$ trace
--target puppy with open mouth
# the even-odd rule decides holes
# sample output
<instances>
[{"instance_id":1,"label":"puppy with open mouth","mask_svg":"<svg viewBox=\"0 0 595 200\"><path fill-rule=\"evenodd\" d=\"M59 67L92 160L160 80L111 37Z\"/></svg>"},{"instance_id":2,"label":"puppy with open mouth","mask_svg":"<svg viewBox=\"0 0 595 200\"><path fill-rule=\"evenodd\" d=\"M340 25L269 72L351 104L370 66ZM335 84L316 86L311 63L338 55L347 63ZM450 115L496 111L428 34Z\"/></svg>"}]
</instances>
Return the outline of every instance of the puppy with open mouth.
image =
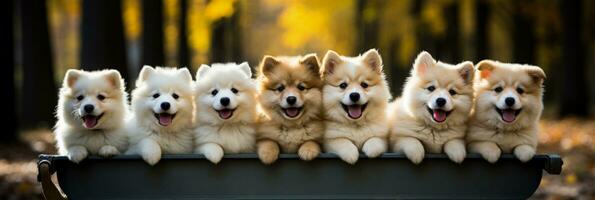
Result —
<instances>
[{"instance_id":1,"label":"puppy with open mouth","mask_svg":"<svg viewBox=\"0 0 595 200\"><path fill-rule=\"evenodd\" d=\"M129 124L129 130L131 146L126 154L140 154L146 162L152 165L156 164L160 159L162 154L172 154L191 153L193 144L193 126L194 112L193 82L190 72L186 67L181 69L144 66L141 71L136 83L136 88L132 93L132 110L134 115Z\"/></svg>"},{"instance_id":2,"label":"puppy with open mouth","mask_svg":"<svg viewBox=\"0 0 595 200\"><path fill-rule=\"evenodd\" d=\"M343 160L351 164L357 163L360 149L367 157L376 157L387 151L387 143L388 127L386 123L386 107L391 96L385 78L381 56L374 48L357 57L349 57L341 56L333 51L329 50L324 57L321 72L323 83L323 103L325 122L324 148L328 152L336 154Z\"/></svg>"},{"instance_id":3,"label":"puppy with open mouth","mask_svg":"<svg viewBox=\"0 0 595 200\"><path fill-rule=\"evenodd\" d=\"M124 121L128 114L127 97L125 90L125 84L118 71L113 70L94 71L90 72L72 69L67 71L60 92L57 113L58 120L54 130L57 142L58 150L60 155L66 155L72 161L78 163L90 154L106 157L121 154L128 146L128 141L125 132L124 125Z\"/></svg>"},{"instance_id":4,"label":"puppy with open mouth","mask_svg":"<svg viewBox=\"0 0 595 200\"><path fill-rule=\"evenodd\" d=\"M281 57L265 56L260 64L258 80L258 98L262 112L261 120L258 125L258 132L257 152L262 162L266 164L273 163L277 158L280 151L286 153L297 153L302 160L313 160L320 152L320 144L324 131L322 117L322 96L321 91L322 83L319 73L319 62L316 54L309 54L304 56L288 57Z\"/></svg>"},{"instance_id":5,"label":"puppy with open mouth","mask_svg":"<svg viewBox=\"0 0 595 200\"><path fill-rule=\"evenodd\" d=\"M474 111L467 136L468 148L470 152L480 153L487 161L494 163L499 159L501 153L513 153L520 161L527 162L535 155L538 136L538 123L543 107L542 99L543 89L543 82L546 76L542 69L536 66L504 63L490 60L484 60L476 65L478 71L476 77L475 89L476 101Z\"/></svg>"},{"instance_id":6,"label":"puppy with open mouth","mask_svg":"<svg viewBox=\"0 0 595 200\"><path fill-rule=\"evenodd\" d=\"M391 129L389 138L394 152L402 152L414 163L420 163L423 159L425 152L434 153L446 153L452 161L460 163L464 160L466 153L464 139L468 117L472 107L473 99L473 85L474 67L472 63L467 61L456 65L438 62L428 53L424 51L419 54L414 62L411 74L404 87L402 97L391 103L389 118Z\"/></svg>"},{"instance_id":7,"label":"puppy with open mouth","mask_svg":"<svg viewBox=\"0 0 595 200\"><path fill-rule=\"evenodd\" d=\"M204 154L207 159L214 163L219 163L225 153L250 153L254 152L255 146L255 125L257 117L256 110L256 90L255 81L250 77L252 76L250 66L245 62L240 64L230 63L222 64L202 65L197 72L195 85L197 126L194 132L195 136L195 146L194 153L200 154Z\"/></svg>"}]
</instances>

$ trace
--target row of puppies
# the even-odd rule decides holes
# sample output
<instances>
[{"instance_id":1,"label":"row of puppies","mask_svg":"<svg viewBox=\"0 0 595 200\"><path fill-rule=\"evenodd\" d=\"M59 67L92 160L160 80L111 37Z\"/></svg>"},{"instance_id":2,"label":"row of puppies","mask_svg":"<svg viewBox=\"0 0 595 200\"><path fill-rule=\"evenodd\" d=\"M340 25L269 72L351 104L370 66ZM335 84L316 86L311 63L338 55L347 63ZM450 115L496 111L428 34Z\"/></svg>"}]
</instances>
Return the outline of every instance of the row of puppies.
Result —
<instances>
[{"instance_id":1,"label":"row of puppies","mask_svg":"<svg viewBox=\"0 0 595 200\"><path fill-rule=\"evenodd\" d=\"M462 163L467 150L479 153L490 162L496 162L502 152L513 152L521 161L527 161L534 155L537 142L537 124L542 108L542 85L545 75L539 67L526 65L508 64L487 60L480 62L475 68L470 61L454 65L435 61L428 52L421 52L415 61L401 97L389 104L390 95L383 71L382 59L375 49L356 57L344 57L333 51L327 52L321 65L315 54L299 57L279 57L265 56L260 64L257 79L251 79L252 75L248 63L201 65L193 81L188 69L156 68L145 66L141 71L133 92L130 113L126 102L127 96L122 78L116 70L90 72L68 70L60 94L55 131L60 153L78 163L90 153L108 157L122 153L139 154L150 164L158 163L162 154L194 153L203 154L212 162L218 163L225 153L244 153L257 152L263 163L274 163L280 152L297 154L304 160L311 160L321 152L321 145L328 152L336 154L345 161L354 164L362 151L367 157L376 157L388 150L404 153L414 163L420 163L425 153L445 153L455 162Z\"/></svg>"}]
</instances>

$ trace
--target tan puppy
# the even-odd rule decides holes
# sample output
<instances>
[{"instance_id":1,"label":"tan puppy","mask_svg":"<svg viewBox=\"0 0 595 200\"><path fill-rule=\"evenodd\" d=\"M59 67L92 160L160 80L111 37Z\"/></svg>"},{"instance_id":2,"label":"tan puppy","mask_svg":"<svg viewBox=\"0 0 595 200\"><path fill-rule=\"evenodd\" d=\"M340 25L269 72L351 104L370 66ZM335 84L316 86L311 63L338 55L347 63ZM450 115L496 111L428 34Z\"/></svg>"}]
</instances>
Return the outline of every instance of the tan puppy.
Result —
<instances>
[{"instance_id":1,"label":"tan puppy","mask_svg":"<svg viewBox=\"0 0 595 200\"><path fill-rule=\"evenodd\" d=\"M346 162L353 164L358 160L360 149L367 157L376 157L387 151L387 143L388 127L386 123L386 109L390 95L383 71L382 58L376 50L372 49L362 55L355 57L345 57L329 50L324 58L321 73L324 84L323 89L323 104L325 115L325 125L324 146L326 151L337 155Z\"/></svg>"},{"instance_id":2,"label":"tan puppy","mask_svg":"<svg viewBox=\"0 0 595 200\"><path fill-rule=\"evenodd\" d=\"M395 152L403 152L413 162L417 164L421 162L426 151L432 153L446 153L453 162L461 163L466 155L464 139L466 125L473 101L473 85L474 67L471 62L465 62L455 65L435 61L430 54L424 51L418 55L405 85L402 97L392 103L389 116L391 127L390 141Z\"/></svg>"},{"instance_id":3,"label":"tan puppy","mask_svg":"<svg viewBox=\"0 0 595 200\"><path fill-rule=\"evenodd\" d=\"M476 101L474 111L467 136L468 148L470 152L480 153L487 161L494 163L499 159L501 153L514 153L519 160L525 162L531 159L536 152L538 128L538 123L543 107L542 101L543 87L543 82L546 76L542 69L536 66L516 64L501 63L489 60L483 60L477 66L478 71L476 77L475 91L476 95Z\"/></svg>"},{"instance_id":4,"label":"tan puppy","mask_svg":"<svg viewBox=\"0 0 595 200\"><path fill-rule=\"evenodd\" d=\"M310 160L316 157L320 152L320 144L324 131L322 119L322 96L321 91L322 83L319 73L319 60L315 54L309 54L303 57L279 57L265 56L262 61L259 70L258 82L259 102L261 106L263 115L258 127L259 140L257 144L257 151L262 163L269 164L276 160L280 151L287 153L296 153L304 160Z\"/></svg>"}]
</instances>

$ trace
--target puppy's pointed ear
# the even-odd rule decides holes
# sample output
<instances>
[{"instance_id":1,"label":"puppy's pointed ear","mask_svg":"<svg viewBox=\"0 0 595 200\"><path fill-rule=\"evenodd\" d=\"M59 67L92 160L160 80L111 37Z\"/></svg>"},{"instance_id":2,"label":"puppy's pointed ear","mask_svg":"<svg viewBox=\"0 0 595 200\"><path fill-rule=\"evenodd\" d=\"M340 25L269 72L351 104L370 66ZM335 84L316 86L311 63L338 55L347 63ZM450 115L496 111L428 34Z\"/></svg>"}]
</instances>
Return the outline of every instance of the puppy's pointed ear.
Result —
<instances>
[{"instance_id":1,"label":"puppy's pointed ear","mask_svg":"<svg viewBox=\"0 0 595 200\"><path fill-rule=\"evenodd\" d=\"M435 59L431 56L431 54L425 51L422 51L416 58L413 66L414 68L414 72L418 75L423 75L429 68L433 67L436 63Z\"/></svg>"},{"instance_id":2,"label":"puppy's pointed ear","mask_svg":"<svg viewBox=\"0 0 595 200\"><path fill-rule=\"evenodd\" d=\"M155 69L152 67L148 65L144 65L139 74L139 76L137 80L137 84L143 82L147 80L155 73Z\"/></svg>"},{"instance_id":3,"label":"puppy's pointed ear","mask_svg":"<svg viewBox=\"0 0 595 200\"><path fill-rule=\"evenodd\" d=\"M252 73L249 65L247 62L243 62L237 66L243 71L241 72L243 72L248 76L246 77L250 78L252 77Z\"/></svg>"},{"instance_id":4,"label":"puppy's pointed ear","mask_svg":"<svg viewBox=\"0 0 595 200\"><path fill-rule=\"evenodd\" d=\"M70 88L73 87L76 82L79 78L81 76L82 72L81 70L73 69L69 69L66 73L63 82L63 86L66 87Z\"/></svg>"},{"instance_id":5,"label":"puppy's pointed ear","mask_svg":"<svg viewBox=\"0 0 595 200\"><path fill-rule=\"evenodd\" d=\"M482 60L476 65L476 69L480 72L480 78L483 79L488 78L491 74L494 69L498 63L494 61L490 60Z\"/></svg>"},{"instance_id":6,"label":"puppy's pointed ear","mask_svg":"<svg viewBox=\"0 0 595 200\"><path fill-rule=\"evenodd\" d=\"M306 68L317 76L319 77L320 75L320 68L319 59L318 59L316 54L312 53L310 54L308 54L302 57L300 61L300 64L304 65Z\"/></svg>"},{"instance_id":7,"label":"puppy's pointed ear","mask_svg":"<svg viewBox=\"0 0 595 200\"><path fill-rule=\"evenodd\" d=\"M195 76L197 81L198 80L202 78L204 78L204 77L210 69L210 66L206 65L207 64L202 64L197 71L196 76Z\"/></svg>"},{"instance_id":8,"label":"puppy's pointed ear","mask_svg":"<svg viewBox=\"0 0 595 200\"><path fill-rule=\"evenodd\" d=\"M543 82L546 78L545 72L539 67L535 66L528 66L528 67L526 70L526 71L531 78L532 78L534 82L540 85L544 83Z\"/></svg>"},{"instance_id":9,"label":"puppy's pointed ear","mask_svg":"<svg viewBox=\"0 0 595 200\"><path fill-rule=\"evenodd\" d=\"M383 66L382 59L380 55L376 49L371 49L362 55L364 63L374 71L381 74Z\"/></svg>"},{"instance_id":10,"label":"puppy's pointed ear","mask_svg":"<svg viewBox=\"0 0 595 200\"><path fill-rule=\"evenodd\" d=\"M105 78L113 87L118 89L123 88L124 85L123 80L119 71L111 69L106 71Z\"/></svg>"},{"instance_id":11,"label":"puppy's pointed ear","mask_svg":"<svg viewBox=\"0 0 595 200\"><path fill-rule=\"evenodd\" d=\"M334 51L330 50L328 50L323 59L322 64L323 62L322 67L320 71L321 76L324 78L324 77L334 73L336 67L343 62L339 54Z\"/></svg>"},{"instance_id":12,"label":"puppy's pointed ear","mask_svg":"<svg viewBox=\"0 0 595 200\"><path fill-rule=\"evenodd\" d=\"M473 82L474 72L474 67L473 63L469 61L466 61L459 64L458 65L459 68L458 71L465 84L469 84Z\"/></svg>"},{"instance_id":13,"label":"puppy's pointed ear","mask_svg":"<svg viewBox=\"0 0 595 200\"><path fill-rule=\"evenodd\" d=\"M266 76L281 62L274 57L269 55L265 55L263 58L259 67L259 71L264 75Z\"/></svg>"},{"instance_id":14,"label":"puppy's pointed ear","mask_svg":"<svg viewBox=\"0 0 595 200\"><path fill-rule=\"evenodd\" d=\"M184 81L188 82L192 82L192 76L188 68L184 67L185 68L179 68L178 71L178 76L182 77L184 80Z\"/></svg>"}]
</instances>

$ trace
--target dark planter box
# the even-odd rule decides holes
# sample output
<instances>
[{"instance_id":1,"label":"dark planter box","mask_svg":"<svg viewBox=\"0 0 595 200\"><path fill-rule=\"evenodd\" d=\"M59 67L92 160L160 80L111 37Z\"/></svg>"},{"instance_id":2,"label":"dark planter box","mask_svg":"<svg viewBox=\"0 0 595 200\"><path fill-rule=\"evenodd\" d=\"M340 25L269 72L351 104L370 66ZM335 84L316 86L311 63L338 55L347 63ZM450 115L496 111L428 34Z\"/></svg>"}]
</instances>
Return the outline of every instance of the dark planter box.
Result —
<instances>
[{"instance_id":1,"label":"dark planter box","mask_svg":"<svg viewBox=\"0 0 595 200\"><path fill-rule=\"evenodd\" d=\"M388 153L378 158L370 159L363 157L353 166L342 161L332 154L323 154L313 161L308 162L302 161L294 154L282 154L277 162L269 166L262 164L255 154L244 154L226 155L219 164L214 165L200 155L166 155L154 166L149 166L138 156L119 156L109 159L90 157L79 164L71 163L65 156L39 155L39 179L42 183L46 199L59 199L66 196L70 199L205 199L218 198L251 199L476 199L525 199L531 196L538 187L544 170L551 174L560 174L562 161L558 155L537 155L529 163L522 163L509 154L503 155L497 163L491 164L475 154L470 154L462 164L453 163L443 154L428 154L422 163L418 165L413 164L401 154ZM49 177L55 172L59 184L55 185ZM62 188L63 193L59 192L56 187Z\"/></svg>"}]
</instances>

